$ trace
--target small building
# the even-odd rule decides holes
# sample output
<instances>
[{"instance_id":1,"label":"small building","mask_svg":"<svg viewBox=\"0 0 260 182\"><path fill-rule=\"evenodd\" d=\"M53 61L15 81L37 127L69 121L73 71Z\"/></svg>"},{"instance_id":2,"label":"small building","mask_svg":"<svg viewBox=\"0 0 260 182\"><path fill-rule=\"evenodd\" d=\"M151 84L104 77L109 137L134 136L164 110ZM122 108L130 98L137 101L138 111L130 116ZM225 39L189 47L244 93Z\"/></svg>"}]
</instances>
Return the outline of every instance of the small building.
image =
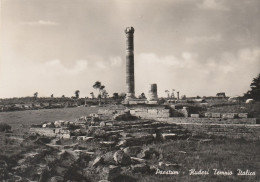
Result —
<instances>
[{"instance_id":1,"label":"small building","mask_svg":"<svg viewBox=\"0 0 260 182\"><path fill-rule=\"evenodd\" d=\"M225 92L220 92L215 95L218 97L226 98L224 97L226 97Z\"/></svg>"}]
</instances>

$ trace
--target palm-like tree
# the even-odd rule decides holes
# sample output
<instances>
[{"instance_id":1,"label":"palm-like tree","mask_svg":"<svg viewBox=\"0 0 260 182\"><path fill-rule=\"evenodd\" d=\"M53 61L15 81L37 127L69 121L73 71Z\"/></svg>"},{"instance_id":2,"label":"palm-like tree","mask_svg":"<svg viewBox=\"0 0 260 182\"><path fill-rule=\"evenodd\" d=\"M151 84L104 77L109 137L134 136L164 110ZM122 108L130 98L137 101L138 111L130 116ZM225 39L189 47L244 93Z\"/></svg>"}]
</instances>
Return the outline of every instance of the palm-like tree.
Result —
<instances>
[{"instance_id":1,"label":"palm-like tree","mask_svg":"<svg viewBox=\"0 0 260 182\"><path fill-rule=\"evenodd\" d=\"M96 81L94 85L93 84L93 88L98 90L99 92L98 97L99 101L99 105L101 105L102 92L104 91L105 86L101 84L101 82L100 81Z\"/></svg>"}]
</instances>

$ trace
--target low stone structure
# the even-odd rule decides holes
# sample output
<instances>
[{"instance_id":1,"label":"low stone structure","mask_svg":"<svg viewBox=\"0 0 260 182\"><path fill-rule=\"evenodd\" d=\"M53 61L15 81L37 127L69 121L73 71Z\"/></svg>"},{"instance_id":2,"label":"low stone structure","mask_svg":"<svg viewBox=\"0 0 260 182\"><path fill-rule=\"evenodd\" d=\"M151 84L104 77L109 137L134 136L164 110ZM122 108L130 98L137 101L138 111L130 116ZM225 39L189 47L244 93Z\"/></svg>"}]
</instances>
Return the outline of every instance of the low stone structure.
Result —
<instances>
[{"instance_id":1,"label":"low stone structure","mask_svg":"<svg viewBox=\"0 0 260 182\"><path fill-rule=\"evenodd\" d=\"M130 109L130 113L134 116L135 116L146 119L163 118L169 118L171 114L170 111L170 109L160 108L152 108L146 107L148 108L142 107L144 108L138 108Z\"/></svg>"},{"instance_id":2,"label":"low stone structure","mask_svg":"<svg viewBox=\"0 0 260 182\"><path fill-rule=\"evenodd\" d=\"M258 122L259 121L255 118L235 118L237 119L229 118L194 118L190 117L186 118L182 117L173 117L167 118L161 117L163 118L156 118L157 121L161 121L178 124L183 123L188 123L193 124L191 123L198 124L233 124L250 125L256 125Z\"/></svg>"}]
</instances>

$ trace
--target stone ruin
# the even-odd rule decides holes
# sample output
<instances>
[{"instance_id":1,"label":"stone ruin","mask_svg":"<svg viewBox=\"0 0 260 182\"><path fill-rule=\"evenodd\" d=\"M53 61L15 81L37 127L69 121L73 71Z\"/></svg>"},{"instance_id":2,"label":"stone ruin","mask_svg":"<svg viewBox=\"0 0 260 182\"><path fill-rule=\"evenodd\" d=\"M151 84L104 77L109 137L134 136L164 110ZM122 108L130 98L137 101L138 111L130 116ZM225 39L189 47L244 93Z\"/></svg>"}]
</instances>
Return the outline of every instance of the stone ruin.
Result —
<instances>
[{"instance_id":1,"label":"stone ruin","mask_svg":"<svg viewBox=\"0 0 260 182\"><path fill-rule=\"evenodd\" d=\"M33 126L30 130L30 138L36 137L39 144L47 146L47 150L52 150L47 152L47 156L58 163L55 164L56 167L49 172L50 176L58 176L64 180L68 180L66 176L66 170L62 162L58 162L63 155L67 155L65 160L68 165L77 166L84 169L83 177L91 177L95 176L96 181L103 180L116 181L120 175L140 173L141 174L154 174L157 168L162 169L164 164L163 157L156 149L147 145L170 140L180 140L189 138L192 135L187 130L177 125L164 123L153 120L140 119L132 113L132 111L125 107L118 108L99 109L98 113L94 113L87 116L83 116L73 121L66 121L60 120ZM41 151L32 152L37 156L45 156ZM39 171L44 170L37 166L35 170ZM82 172L75 174L82 177ZM156 161L154 165L150 165L152 161ZM39 178L43 178L43 171ZM148 112L152 113L157 111L153 110ZM82 160L85 163L77 163ZM48 164L43 163L41 167ZM41 163L46 160L44 158ZM82 158L83 155L87 158ZM165 116L168 116L166 112Z\"/></svg>"},{"instance_id":2,"label":"stone ruin","mask_svg":"<svg viewBox=\"0 0 260 182\"><path fill-rule=\"evenodd\" d=\"M145 148L146 145L156 142L161 142L167 140L180 140L192 137L191 131L200 133L202 131L205 133L235 137L255 138L259 139L260 135L260 128L255 118L248 118L248 113L206 113L202 115L199 113L193 113L187 106L180 107L175 105L165 104L159 104L157 92L157 84L151 84L147 100L135 98L134 75L134 47L133 40L134 28L130 27L125 30L127 38L126 61L126 75L127 95L122 107L117 106L113 108L100 108L98 112L79 118L74 121L56 121L34 126L30 129L30 134L42 137L51 138L51 142L44 143L45 145L54 149L75 157L76 162L82 154L88 155L88 162L85 163L84 176L95 175L99 176L98 180L107 180L116 181L115 179L123 173L154 173L154 170L163 166L162 156L153 148ZM150 166L148 161L156 159L158 165ZM61 142L66 140L74 142L70 145L66 145ZM97 152L88 148L93 145L94 142ZM59 172L55 171L55 175L63 176ZM245 123L248 127L243 127ZM88 174L90 170L93 174ZM177 97L179 98L179 92Z\"/></svg>"}]
</instances>

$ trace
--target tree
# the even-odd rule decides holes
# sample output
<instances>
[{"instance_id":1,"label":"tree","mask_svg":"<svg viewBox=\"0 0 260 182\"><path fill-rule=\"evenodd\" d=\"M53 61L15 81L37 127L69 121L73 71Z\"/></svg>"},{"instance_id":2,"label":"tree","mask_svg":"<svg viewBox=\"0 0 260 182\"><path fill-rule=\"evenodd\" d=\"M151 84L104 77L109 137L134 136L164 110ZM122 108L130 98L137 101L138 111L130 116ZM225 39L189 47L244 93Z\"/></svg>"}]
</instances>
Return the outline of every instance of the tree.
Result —
<instances>
[{"instance_id":1,"label":"tree","mask_svg":"<svg viewBox=\"0 0 260 182\"><path fill-rule=\"evenodd\" d=\"M90 94L93 100L95 97L93 92L92 91Z\"/></svg>"},{"instance_id":2,"label":"tree","mask_svg":"<svg viewBox=\"0 0 260 182\"><path fill-rule=\"evenodd\" d=\"M253 99L257 101L260 101L260 74L258 74L258 76L252 80L252 83L250 85L251 90L250 90L246 93L244 95L245 98L249 98Z\"/></svg>"},{"instance_id":3,"label":"tree","mask_svg":"<svg viewBox=\"0 0 260 182\"><path fill-rule=\"evenodd\" d=\"M76 99L80 98L79 97L79 94L80 92L81 91L77 90L76 89L75 94Z\"/></svg>"},{"instance_id":4,"label":"tree","mask_svg":"<svg viewBox=\"0 0 260 182\"><path fill-rule=\"evenodd\" d=\"M140 93L142 94L137 98L142 99L146 99L146 97L144 93Z\"/></svg>"},{"instance_id":5,"label":"tree","mask_svg":"<svg viewBox=\"0 0 260 182\"><path fill-rule=\"evenodd\" d=\"M171 98L174 98L175 96L174 92L175 90L176 89L172 89Z\"/></svg>"},{"instance_id":6,"label":"tree","mask_svg":"<svg viewBox=\"0 0 260 182\"><path fill-rule=\"evenodd\" d=\"M106 90L102 90L102 97L106 99L108 96L108 92Z\"/></svg>"},{"instance_id":7,"label":"tree","mask_svg":"<svg viewBox=\"0 0 260 182\"><path fill-rule=\"evenodd\" d=\"M126 95L126 93L122 92L124 93L120 93L119 98L121 99L125 99Z\"/></svg>"},{"instance_id":8,"label":"tree","mask_svg":"<svg viewBox=\"0 0 260 182\"><path fill-rule=\"evenodd\" d=\"M34 94L34 98L37 98L38 96L38 92L35 92Z\"/></svg>"},{"instance_id":9,"label":"tree","mask_svg":"<svg viewBox=\"0 0 260 182\"><path fill-rule=\"evenodd\" d=\"M165 94L166 92L167 94L168 99L170 97L169 92L169 90L165 90Z\"/></svg>"},{"instance_id":10,"label":"tree","mask_svg":"<svg viewBox=\"0 0 260 182\"><path fill-rule=\"evenodd\" d=\"M51 98L55 97L53 96L55 95L51 94Z\"/></svg>"},{"instance_id":11,"label":"tree","mask_svg":"<svg viewBox=\"0 0 260 182\"><path fill-rule=\"evenodd\" d=\"M65 98L65 95L62 95L62 98Z\"/></svg>"},{"instance_id":12,"label":"tree","mask_svg":"<svg viewBox=\"0 0 260 182\"><path fill-rule=\"evenodd\" d=\"M113 99L118 99L119 97L118 93L113 93Z\"/></svg>"},{"instance_id":13,"label":"tree","mask_svg":"<svg viewBox=\"0 0 260 182\"><path fill-rule=\"evenodd\" d=\"M101 82L100 81L96 81L93 86L93 88L98 90L99 92L98 97L99 101L99 105L101 105L101 102L102 94L104 90L105 86L101 84Z\"/></svg>"}]
</instances>

